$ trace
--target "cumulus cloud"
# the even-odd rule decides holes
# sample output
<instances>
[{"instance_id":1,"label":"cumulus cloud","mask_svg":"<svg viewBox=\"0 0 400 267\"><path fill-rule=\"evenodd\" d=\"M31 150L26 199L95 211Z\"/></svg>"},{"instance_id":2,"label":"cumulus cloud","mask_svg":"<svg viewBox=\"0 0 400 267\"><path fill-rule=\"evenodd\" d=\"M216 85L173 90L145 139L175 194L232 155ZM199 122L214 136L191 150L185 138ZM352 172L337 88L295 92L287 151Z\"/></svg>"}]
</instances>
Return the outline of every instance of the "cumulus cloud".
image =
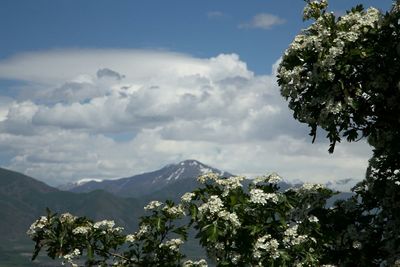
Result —
<instances>
[{"instance_id":1,"label":"cumulus cloud","mask_svg":"<svg viewBox=\"0 0 400 267\"><path fill-rule=\"evenodd\" d=\"M238 27L242 29L251 29L255 28L264 29L270 29L275 26L283 24L286 22L284 19L272 14L266 13L261 13L256 15L248 22L246 22L241 24L240 23Z\"/></svg>"},{"instance_id":2,"label":"cumulus cloud","mask_svg":"<svg viewBox=\"0 0 400 267\"><path fill-rule=\"evenodd\" d=\"M178 53L140 50L61 50L19 55L0 61L0 78L26 81L18 99L0 96L0 149L9 159L3 162L3 166L18 170L53 184L58 184L85 178L104 178L121 177L155 169L172 162L193 158L234 173L254 175L274 170L289 178L297 178L312 181L324 181L351 177L362 178L370 150L364 142L354 145L340 145L332 156L327 153L328 146L324 140L311 146L306 127L293 120L291 112L280 95L275 79L276 63L272 68L272 74L255 75L236 54L223 54L210 58L198 58Z\"/></svg>"}]
</instances>

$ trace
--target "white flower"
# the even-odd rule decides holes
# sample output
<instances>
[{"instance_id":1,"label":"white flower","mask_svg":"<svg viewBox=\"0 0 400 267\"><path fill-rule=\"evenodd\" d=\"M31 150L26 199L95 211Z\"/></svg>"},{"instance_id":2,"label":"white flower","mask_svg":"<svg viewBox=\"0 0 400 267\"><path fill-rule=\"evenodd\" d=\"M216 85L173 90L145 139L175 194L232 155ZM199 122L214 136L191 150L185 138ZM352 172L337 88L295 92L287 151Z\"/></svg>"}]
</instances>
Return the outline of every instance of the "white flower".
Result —
<instances>
[{"instance_id":1,"label":"white flower","mask_svg":"<svg viewBox=\"0 0 400 267\"><path fill-rule=\"evenodd\" d=\"M75 257L80 255L81 254L79 249L74 249L74 251L70 252L72 253L66 254L62 257L67 260L71 260Z\"/></svg>"},{"instance_id":2,"label":"white flower","mask_svg":"<svg viewBox=\"0 0 400 267\"><path fill-rule=\"evenodd\" d=\"M65 260L62 263L62 265L64 265L66 261L71 264L72 267L77 267L78 265L73 262L73 259L79 257L77 256L81 255L81 253L79 249L74 249L71 253L63 255L62 258Z\"/></svg>"},{"instance_id":3,"label":"white flower","mask_svg":"<svg viewBox=\"0 0 400 267\"><path fill-rule=\"evenodd\" d=\"M359 241L354 241L352 245L353 248L357 249L361 249L362 245Z\"/></svg>"},{"instance_id":4,"label":"white flower","mask_svg":"<svg viewBox=\"0 0 400 267\"><path fill-rule=\"evenodd\" d=\"M149 225L145 224L141 224L138 232L135 235L137 239L138 237L138 239L142 237L144 235L149 232L151 228L150 227Z\"/></svg>"},{"instance_id":5,"label":"white flower","mask_svg":"<svg viewBox=\"0 0 400 267\"><path fill-rule=\"evenodd\" d=\"M183 216L185 215L185 211L182 205L180 203L179 205L170 207L168 206L166 206L162 209L164 210L169 214L167 215L174 216Z\"/></svg>"},{"instance_id":6,"label":"white flower","mask_svg":"<svg viewBox=\"0 0 400 267\"><path fill-rule=\"evenodd\" d=\"M69 223L74 222L77 218L78 217L71 215L73 214L68 213L64 213L60 215L60 222L63 223Z\"/></svg>"},{"instance_id":7,"label":"white flower","mask_svg":"<svg viewBox=\"0 0 400 267\"><path fill-rule=\"evenodd\" d=\"M195 195L195 194L191 192L189 192L185 193L181 198L181 201L184 203L188 203L192 200Z\"/></svg>"},{"instance_id":8,"label":"white flower","mask_svg":"<svg viewBox=\"0 0 400 267\"><path fill-rule=\"evenodd\" d=\"M220 211L222 210L223 206L224 206L222 201L218 196L214 195L212 195L208 201L209 202L204 203L198 208L200 216L201 215L203 215L208 212L212 215L216 214Z\"/></svg>"},{"instance_id":9,"label":"white flower","mask_svg":"<svg viewBox=\"0 0 400 267\"><path fill-rule=\"evenodd\" d=\"M240 227L241 224L238 217L236 213L234 212L231 213L225 210L223 210L218 213L218 217L222 219L230 222L234 228L236 228Z\"/></svg>"},{"instance_id":10,"label":"white flower","mask_svg":"<svg viewBox=\"0 0 400 267\"><path fill-rule=\"evenodd\" d=\"M319 219L315 216L311 216L307 219L311 222L316 222L314 223L319 222Z\"/></svg>"},{"instance_id":11,"label":"white flower","mask_svg":"<svg viewBox=\"0 0 400 267\"><path fill-rule=\"evenodd\" d=\"M93 226L93 228L97 229L101 228L105 228L110 229L114 227L115 223L113 220L104 220L102 221L96 222Z\"/></svg>"},{"instance_id":12,"label":"white flower","mask_svg":"<svg viewBox=\"0 0 400 267\"><path fill-rule=\"evenodd\" d=\"M257 239L256 243L254 244L254 248L253 257L257 260L261 258L264 253L265 255L264 251L267 252L266 256L276 259L280 257L280 254L278 250L279 244L279 242L275 239L270 236L272 235L267 234Z\"/></svg>"},{"instance_id":13,"label":"white flower","mask_svg":"<svg viewBox=\"0 0 400 267\"><path fill-rule=\"evenodd\" d=\"M217 181L219 178L219 176L215 173L209 173L202 175L197 178L198 181L203 184L207 181L209 180L213 181Z\"/></svg>"},{"instance_id":14,"label":"white flower","mask_svg":"<svg viewBox=\"0 0 400 267\"><path fill-rule=\"evenodd\" d=\"M265 193L263 190L259 189L251 189L250 192L250 202L265 205L263 204L267 204L269 202L277 203L279 199L276 193Z\"/></svg>"},{"instance_id":15,"label":"white flower","mask_svg":"<svg viewBox=\"0 0 400 267\"><path fill-rule=\"evenodd\" d=\"M152 202L148 202L150 203L144 207L144 210L153 210L161 206L164 203L162 203L158 201L150 201Z\"/></svg>"},{"instance_id":16,"label":"white flower","mask_svg":"<svg viewBox=\"0 0 400 267\"><path fill-rule=\"evenodd\" d=\"M325 188L325 186L321 184L316 184L307 183L303 184L299 189L298 187L298 191L317 191L317 190Z\"/></svg>"},{"instance_id":17,"label":"white flower","mask_svg":"<svg viewBox=\"0 0 400 267\"><path fill-rule=\"evenodd\" d=\"M291 227L287 228L284 233L283 244L284 242L285 247L289 248L288 247L300 244L308 240L310 238L306 235L299 235L297 231L298 229L298 225L296 224Z\"/></svg>"},{"instance_id":18,"label":"white flower","mask_svg":"<svg viewBox=\"0 0 400 267\"><path fill-rule=\"evenodd\" d=\"M282 179L277 173L273 173L269 175L260 176L256 177L252 182L253 184L264 183L276 184L283 180Z\"/></svg>"},{"instance_id":19,"label":"white flower","mask_svg":"<svg viewBox=\"0 0 400 267\"><path fill-rule=\"evenodd\" d=\"M216 183L224 187L224 191L222 195L223 196L227 196L231 190L242 187L242 185L241 181L245 180L245 177L243 176L234 176L224 179L220 179L216 180Z\"/></svg>"},{"instance_id":20,"label":"white flower","mask_svg":"<svg viewBox=\"0 0 400 267\"><path fill-rule=\"evenodd\" d=\"M165 242L166 243L162 243L158 246L161 247L159 248L166 247L171 250L178 253L180 245L184 243L181 239L172 239Z\"/></svg>"},{"instance_id":21,"label":"white flower","mask_svg":"<svg viewBox=\"0 0 400 267\"><path fill-rule=\"evenodd\" d=\"M130 235L126 235L125 240L127 242L133 243L134 242L138 239L137 238L135 234L128 234Z\"/></svg>"},{"instance_id":22,"label":"white flower","mask_svg":"<svg viewBox=\"0 0 400 267\"><path fill-rule=\"evenodd\" d=\"M30 237L32 237L36 234L37 230L42 229L48 222L47 217L43 216L40 217L40 218L33 223L32 224L28 230L27 233Z\"/></svg>"},{"instance_id":23,"label":"white flower","mask_svg":"<svg viewBox=\"0 0 400 267\"><path fill-rule=\"evenodd\" d=\"M87 234L90 230L90 227L86 226L80 226L76 227L76 228L72 230L72 233L76 235L83 235Z\"/></svg>"}]
</instances>

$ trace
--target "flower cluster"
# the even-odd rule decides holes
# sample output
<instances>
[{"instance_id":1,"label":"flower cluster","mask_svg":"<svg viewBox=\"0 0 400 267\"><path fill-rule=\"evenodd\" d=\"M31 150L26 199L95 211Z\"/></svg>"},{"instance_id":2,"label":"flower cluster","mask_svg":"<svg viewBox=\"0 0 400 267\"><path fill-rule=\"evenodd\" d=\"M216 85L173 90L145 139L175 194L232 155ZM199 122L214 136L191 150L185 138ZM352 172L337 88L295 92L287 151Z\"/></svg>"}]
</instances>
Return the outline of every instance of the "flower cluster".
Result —
<instances>
[{"instance_id":1,"label":"flower cluster","mask_svg":"<svg viewBox=\"0 0 400 267\"><path fill-rule=\"evenodd\" d=\"M242 187L242 183L241 182L246 179L245 178L244 176L234 176L224 179L218 179L214 182L219 185L222 186L224 191L222 195L225 196L227 196L231 190L233 190L237 188L241 188Z\"/></svg>"},{"instance_id":2,"label":"flower cluster","mask_svg":"<svg viewBox=\"0 0 400 267\"><path fill-rule=\"evenodd\" d=\"M275 193L266 193L261 189L251 189L250 192L250 202L264 205L268 203L269 202L271 202L275 204L278 203L279 199L277 194Z\"/></svg>"},{"instance_id":3,"label":"flower cluster","mask_svg":"<svg viewBox=\"0 0 400 267\"><path fill-rule=\"evenodd\" d=\"M215 173L205 173L207 174L200 175L197 179L197 181L203 184L207 182L208 181L214 181L219 180L219 176Z\"/></svg>"},{"instance_id":4,"label":"flower cluster","mask_svg":"<svg viewBox=\"0 0 400 267\"><path fill-rule=\"evenodd\" d=\"M103 228L110 229L114 227L115 226L115 222L112 220L104 220L94 223L93 228L98 229Z\"/></svg>"},{"instance_id":5,"label":"flower cluster","mask_svg":"<svg viewBox=\"0 0 400 267\"><path fill-rule=\"evenodd\" d=\"M277 173L273 173L269 175L259 176L254 179L253 179L252 183L255 184L265 183L276 184L282 181L282 179Z\"/></svg>"},{"instance_id":6,"label":"flower cluster","mask_svg":"<svg viewBox=\"0 0 400 267\"><path fill-rule=\"evenodd\" d=\"M188 192L184 194L181 198L181 202L184 203L188 203L193 200L193 199L195 196L195 194L191 192Z\"/></svg>"},{"instance_id":7,"label":"flower cluster","mask_svg":"<svg viewBox=\"0 0 400 267\"><path fill-rule=\"evenodd\" d=\"M79 226L75 228L72 231L73 234L78 235L85 235L89 233L91 231L91 227L87 226Z\"/></svg>"},{"instance_id":8,"label":"flower cluster","mask_svg":"<svg viewBox=\"0 0 400 267\"><path fill-rule=\"evenodd\" d=\"M183 205L181 204L174 206L166 206L162 209L170 216L177 217L183 216L185 215L185 211Z\"/></svg>"},{"instance_id":9,"label":"flower cluster","mask_svg":"<svg viewBox=\"0 0 400 267\"><path fill-rule=\"evenodd\" d=\"M298 225L296 224L286 229L284 233L283 244L284 242L285 247L289 248L289 247L293 246L298 245L308 240L310 238L306 235L299 235L297 231L298 231Z\"/></svg>"},{"instance_id":10,"label":"flower cluster","mask_svg":"<svg viewBox=\"0 0 400 267\"><path fill-rule=\"evenodd\" d=\"M235 228L237 228L241 226L241 222L240 222L239 218L235 212L229 212L225 210L221 210L218 214L217 217L221 219L227 221Z\"/></svg>"},{"instance_id":11,"label":"flower cluster","mask_svg":"<svg viewBox=\"0 0 400 267\"><path fill-rule=\"evenodd\" d=\"M165 247L174 252L178 252L179 251L179 247L184 243L183 240L179 239L172 239L165 242L166 243L162 243L158 246L161 248Z\"/></svg>"},{"instance_id":12,"label":"flower cluster","mask_svg":"<svg viewBox=\"0 0 400 267\"><path fill-rule=\"evenodd\" d=\"M302 186L297 189L298 192L316 191L320 190L318 189L323 189L326 187L322 184L306 183L305 182Z\"/></svg>"},{"instance_id":13,"label":"flower cluster","mask_svg":"<svg viewBox=\"0 0 400 267\"><path fill-rule=\"evenodd\" d=\"M27 233L30 237L33 237L37 232L37 231L42 229L48 224L48 220L47 217L43 216L40 217L40 218L33 223L32 224L28 230Z\"/></svg>"},{"instance_id":14,"label":"flower cluster","mask_svg":"<svg viewBox=\"0 0 400 267\"><path fill-rule=\"evenodd\" d=\"M69 213L64 213L60 215L60 222L63 223L73 223L77 218L77 217Z\"/></svg>"},{"instance_id":15,"label":"flower cluster","mask_svg":"<svg viewBox=\"0 0 400 267\"><path fill-rule=\"evenodd\" d=\"M163 203L162 203L158 201L150 201L152 202L148 202L150 203L144 207L144 210L153 210L161 206L162 206Z\"/></svg>"},{"instance_id":16,"label":"flower cluster","mask_svg":"<svg viewBox=\"0 0 400 267\"><path fill-rule=\"evenodd\" d=\"M70 253L66 254L62 256L63 260L62 264L64 265L66 261L67 262L70 263L72 267L78 267L78 265L72 261L81 255L81 253L79 249L75 249Z\"/></svg>"},{"instance_id":17,"label":"flower cluster","mask_svg":"<svg viewBox=\"0 0 400 267\"><path fill-rule=\"evenodd\" d=\"M265 255L272 258L272 259L276 259L280 257L280 254L278 248L279 248L279 244L278 240L274 239L271 235L268 234L261 237L259 237L254 245L254 253L253 257L258 261Z\"/></svg>"},{"instance_id":18,"label":"flower cluster","mask_svg":"<svg viewBox=\"0 0 400 267\"><path fill-rule=\"evenodd\" d=\"M198 208L200 216L201 215L205 215L209 212L212 216L213 215L218 213L223 209L224 205L221 199L216 195L212 195L207 202L204 203Z\"/></svg>"}]
</instances>

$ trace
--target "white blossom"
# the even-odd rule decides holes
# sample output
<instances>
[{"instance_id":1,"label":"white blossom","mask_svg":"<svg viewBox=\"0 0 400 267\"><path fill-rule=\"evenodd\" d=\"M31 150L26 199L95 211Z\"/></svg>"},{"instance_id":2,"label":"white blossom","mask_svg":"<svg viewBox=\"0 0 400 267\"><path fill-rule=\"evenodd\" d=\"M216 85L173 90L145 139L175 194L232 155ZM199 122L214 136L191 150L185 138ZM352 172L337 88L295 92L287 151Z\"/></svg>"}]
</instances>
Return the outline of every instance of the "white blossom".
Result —
<instances>
[{"instance_id":1,"label":"white blossom","mask_svg":"<svg viewBox=\"0 0 400 267\"><path fill-rule=\"evenodd\" d=\"M64 266L65 262L65 261L71 264L72 266L73 267L77 267L78 265L72 261L77 257L82 254L81 253L79 249L74 249L71 253L63 255L62 258L64 259L62 263Z\"/></svg>"},{"instance_id":2,"label":"white blossom","mask_svg":"<svg viewBox=\"0 0 400 267\"><path fill-rule=\"evenodd\" d=\"M72 233L76 235L84 235L88 233L89 233L89 232L91 228L87 226L80 226L76 227L76 228L72 230Z\"/></svg>"},{"instance_id":3,"label":"white blossom","mask_svg":"<svg viewBox=\"0 0 400 267\"><path fill-rule=\"evenodd\" d=\"M297 231L298 229L298 225L296 224L286 229L284 233L283 244L284 242L285 247L289 247L300 244L308 240L310 238L306 235L299 235Z\"/></svg>"},{"instance_id":4,"label":"white blossom","mask_svg":"<svg viewBox=\"0 0 400 267\"><path fill-rule=\"evenodd\" d=\"M115 223L113 220L101 220L103 221L96 222L93 226L93 228L97 229L101 228L112 229L114 227Z\"/></svg>"},{"instance_id":5,"label":"white blossom","mask_svg":"<svg viewBox=\"0 0 400 267\"><path fill-rule=\"evenodd\" d=\"M74 222L77 218L78 217L71 215L73 214L68 213L64 213L60 215L60 219L59 217L61 223L70 223Z\"/></svg>"},{"instance_id":6,"label":"white blossom","mask_svg":"<svg viewBox=\"0 0 400 267\"><path fill-rule=\"evenodd\" d=\"M245 178L244 176L234 176L224 179L220 179L216 180L216 183L224 187L224 191L222 194L222 196L227 196L231 190L233 190L237 188L241 188L242 187L242 183L241 182L246 179Z\"/></svg>"},{"instance_id":7,"label":"white blossom","mask_svg":"<svg viewBox=\"0 0 400 267\"><path fill-rule=\"evenodd\" d=\"M172 239L165 242L166 243L162 243L158 246L161 247L159 248L166 247L171 250L175 252L178 252L179 250L180 244L181 246L184 242L180 239Z\"/></svg>"},{"instance_id":8,"label":"white blossom","mask_svg":"<svg viewBox=\"0 0 400 267\"><path fill-rule=\"evenodd\" d=\"M298 191L317 191L317 190L325 188L325 186L321 184L304 183L299 189L298 187Z\"/></svg>"},{"instance_id":9,"label":"white blossom","mask_svg":"<svg viewBox=\"0 0 400 267\"><path fill-rule=\"evenodd\" d=\"M180 203L179 205L168 207L170 206L165 206L163 209L168 215L173 216L183 216L185 215L185 211L182 205Z\"/></svg>"},{"instance_id":10,"label":"white blossom","mask_svg":"<svg viewBox=\"0 0 400 267\"><path fill-rule=\"evenodd\" d=\"M149 232L151 228L150 227L149 225L145 224L141 224L138 232L135 234L136 238L140 239L142 237Z\"/></svg>"},{"instance_id":11,"label":"white blossom","mask_svg":"<svg viewBox=\"0 0 400 267\"><path fill-rule=\"evenodd\" d=\"M250 192L250 202L264 205L268 203L268 202L277 203L279 199L276 193L265 193L263 190L259 189L251 189Z\"/></svg>"},{"instance_id":12,"label":"white blossom","mask_svg":"<svg viewBox=\"0 0 400 267\"><path fill-rule=\"evenodd\" d=\"M218 217L224 220L229 221L234 228L236 228L240 227L241 224L237 215L235 212L232 212L232 213L225 210L223 210L218 213Z\"/></svg>"},{"instance_id":13,"label":"white blossom","mask_svg":"<svg viewBox=\"0 0 400 267\"><path fill-rule=\"evenodd\" d=\"M269 175L260 176L256 177L252 182L254 184L265 183L276 184L283 180L282 179L277 173L273 173Z\"/></svg>"},{"instance_id":14,"label":"white blossom","mask_svg":"<svg viewBox=\"0 0 400 267\"><path fill-rule=\"evenodd\" d=\"M37 230L42 229L48 222L48 221L47 217L43 216L40 217L40 218L33 223L31 225L27 232L28 235L32 237L37 233Z\"/></svg>"},{"instance_id":15,"label":"white blossom","mask_svg":"<svg viewBox=\"0 0 400 267\"><path fill-rule=\"evenodd\" d=\"M216 214L220 211L221 211L224 205L223 204L222 200L216 195L212 195L207 202L202 204L198 209L199 210L199 214L202 215L208 212L209 213L212 215Z\"/></svg>"},{"instance_id":16,"label":"white blossom","mask_svg":"<svg viewBox=\"0 0 400 267\"><path fill-rule=\"evenodd\" d=\"M164 203L162 203L158 201L150 201L152 202L148 202L150 203L144 207L144 210L153 210L161 206Z\"/></svg>"},{"instance_id":17,"label":"white blossom","mask_svg":"<svg viewBox=\"0 0 400 267\"><path fill-rule=\"evenodd\" d=\"M199 182L203 184L207 182L206 181L210 180L212 181L216 181L220 178L219 177L216 173L208 173L206 174L200 175L197 179Z\"/></svg>"},{"instance_id":18,"label":"white blossom","mask_svg":"<svg viewBox=\"0 0 400 267\"><path fill-rule=\"evenodd\" d=\"M184 203L189 203L193 198L194 196L195 198L195 194L191 192L189 192L185 193L181 198L181 201Z\"/></svg>"},{"instance_id":19,"label":"white blossom","mask_svg":"<svg viewBox=\"0 0 400 267\"><path fill-rule=\"evenodd\" d=\"M308 219L309 222L316 222L314 223L319 222L319 219L315 216L310 216Z\"/></svg>"},{"instance_id":20,"label":"white blossom","mask_svg":"<svg viewBox=\"0 0 400 267\"><path fill-rule=\"evenodd\" d=\"M257 239L256 243L254 245L254 249L253 256L257 261L261 258L263 254L265 254L269 257L276 259L280 257L280 254L278 250L279 244L279 242L275 239L270 236L272 235L267 234ZM268 253L263 253L266 252Z\"/></svg>"},{"instance_id":21,"label":"white blossom","mask_svg":"<svg viewBox=\"0 0 400 267\"><path fill-rule=\"evenodd\" d=\"M137 240L137 236L134 234L128 234L130 235L126 235L125 240L127 242L133 243L134 242Z\"/></svg>"},{"instance_id":22,"label":"white blossom","mask_svg":"<svg viewBox=\"0 0 400 267\"><path fill-rule=\"evenodd\" d=\"M356 249L361 249L362 246L361 242L357 241L354 241L352 245L353 248Z\"/></svg>"}]
</instances>

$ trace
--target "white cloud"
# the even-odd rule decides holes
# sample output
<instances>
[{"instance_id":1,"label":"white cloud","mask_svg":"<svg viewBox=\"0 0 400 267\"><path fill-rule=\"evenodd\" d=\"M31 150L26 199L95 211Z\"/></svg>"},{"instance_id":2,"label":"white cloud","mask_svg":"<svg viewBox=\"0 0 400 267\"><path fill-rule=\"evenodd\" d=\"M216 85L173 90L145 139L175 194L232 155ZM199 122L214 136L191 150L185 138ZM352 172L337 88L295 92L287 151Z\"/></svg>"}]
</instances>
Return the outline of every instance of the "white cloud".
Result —
<instances>
[{"instance_id":1,"label":"white cloud","mask_svg":"<svg viewBox=\"0 0 400 267\"><path fill-rule=\"evenodd\" d=\"M210 12L206 12L208 13L206 14L209 19L218 19L225 18L227 15L220 11L208 11Z\"/></svg>"},{"instance_id":2,"label":"white cloud","mask_svg":"<svg viewBox=\"0 0 400 267\"><path fill-rule=\"evenodd\" d=\"M266 75L254 75L237 55L233 54L201 59L178 53L135 50L61 50L47 52L24 54L0 61L0 78L25 80L18 99L0 97L0 128L0 150L11 157L5 166L28 174L54 184L77 180L87 177L98 178L121 177L155 169L172 162L193 158L234 173L259 174L270 171L276 171L288 178L296 178L312 181L325 181L351 177L362 178L371 150L363 143L352 145L340 144L334 155L328 155L326 141L311 145L306 127L295 121L279 93L274 74ZM105 70L107 75L98 75L98 70Z\"/></svg>"},{"instance_id":3,"label":"white cloud","mask_svg":"<svg viewBox=\"0 0 400 267\"><path fill-rule=\"evenodd\" d=\"M278 25L284 24L286 21L283 19L275 15L267 13L262 13L255 15L251 20L251 21L243 23L239 25L239 28L244 29L258 28L261 29L270 29L275 26Z\"/></svg>"}]
</instances>

